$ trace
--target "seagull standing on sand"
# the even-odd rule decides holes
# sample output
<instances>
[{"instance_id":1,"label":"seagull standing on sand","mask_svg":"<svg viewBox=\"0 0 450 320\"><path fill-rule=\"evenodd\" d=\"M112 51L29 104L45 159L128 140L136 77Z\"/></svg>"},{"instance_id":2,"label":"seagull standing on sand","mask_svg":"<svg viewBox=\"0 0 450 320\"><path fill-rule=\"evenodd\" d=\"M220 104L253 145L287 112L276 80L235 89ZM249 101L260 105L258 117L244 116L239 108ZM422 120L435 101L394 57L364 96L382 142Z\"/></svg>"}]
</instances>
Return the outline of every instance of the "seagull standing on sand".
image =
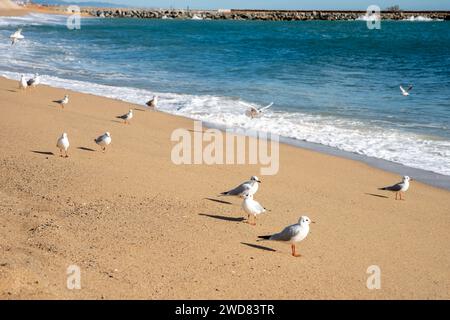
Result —
<instances>
[{"instance_id":1,"label":"seagull standing on sand","mask_svg":"<svg viewBox=\"0 0 450 320\"><path fill-rule=\"evenodd\" d=\"M153 108L157 108L158 98L158 96L154 96L153 99L152 99L147 102L146 103L147 106Z\"/></svg>"},{"instance_id":2,"label":"seagull standing on sand","mask_svg":"<svg viewBox=\"0 0 450 320\"><path fill-rule=\"evenodd\" d=\"M273 102L268 105L262 108L257 108L253 106L251 106L247 109L245 114L252 119L254 118L261 117L263 113L273 105Z\"/></svg>"},{"instance_id":3,"label":"seagull standing on sand","mask_svg":"<svg viewBox=\"0 0 450 320\"><path fill-rule=\"evenodd\" d=\"M388 191L395 192L395 200L403 200L402 197L402 193L406 192L409 188L409 182L413 180L408 176L404 176L402 182L398 183L394 185L382 188L379 188L379 190L383 190ZM399 199L398 198L399 195Z\"/></svg>"},{"instance_id":4,"label":"seagull standing on sand","mask_svg":"<svg viewBox=\"0 0 450 320\"><path fill-rule=\"evenodd\" d=\"M19 88L23 90L27 89L28 86L27 81L25 78L25 77L22 73L19 83Z\"/></svg>"},{"instance_id":5,"label":"seagull standing on sand","mask_svg":"<svg viewBox=\"0 0 450 320\"><path fill-rule=\"evenodd\" d=\"M64 95L66 96L62 99L60 100L52 101L55 103L60 104L60 105L62 108L63 109L65 108L63 107L69 103L69 97L68 95Z\"/></svg>"},{"instance_id":6,"label":"seagull standing on sand","mask_svg":"<svg viewBox=\"0 0 450 320\"><path fill-rule=\"evenodd\" d=\"M70 145L69 142L68 138L67 133L63 133L61 137L57 140L57 148L59 148L60 152L60 156L63 157L62 151L64 150L65 154L65 157L68 158L68 152L67 152Z\"/></svg>"},{"instance_id":7,"label":"seagull standing on sand","mask_svg":"<svg viewBox=\"0 0 450 320\"><path fill-rule=\"evenodd\" d=\"M302 256L296 252L296 244L300 242L306 238L309 232L310 226L309 228L310 223L314 223L306 216L301 216L297 224L294 224L287 227L279 233L271 235L257 237L263 240L267 240L287 242L291 244L292 256L297 257Z\"/></svg>"},{"instance_id":8,"label":"seagull standing on sand","mask_svg":"<svg viewBox=\"0 0 450 320\"><path fill-rule=\"evenodd\" d=\"M12 46L17 42L24 39L24 36L21 34L22 30L20 27L19 29L10 36L11 42L11 46Z\"/></svg>"},{"instance_id":9,"label":"seagull standing on sand","mask_svg":"<svg viewBox=\"0 0 450 320\"><path fill-rule=\"evenodd\" d=\"M221 196L235 196L242 197L246 194L253 196L258 190L260 181L257 176L252 176L250 180L243 183L231 190L224 192L221 193Z\"/></svg>"},{"instance_id":10,"label":"seagull standing on sand","mask_svg":"<svg viewBox=\"0 0 450 320\"><path fill-rule=\"evenodd\" d=\"M103 151L105 152L106 150L106 148L111 142L112 141L111 136L109 132L107 132L105 133L94 140L95 141L97 145L101 146Z\"/></svg>"},{"instance_id":11,"label":"seagull standing on sand","mask_svg":"<svg viewBox=\"0 0 450 320\"><path fill-rule=\"evenodd\" d=\"M40 84L40 77L38 73L36 73L33 78L32 78L27 81L27 85L33 88L34 88L38 85Z\"/></svg>"},{"instance_id":12,"label":"seagull standing on sand","mask_svg":"<svg viewBox=\"0 0 450 320\"><path fill-rule=\"evenodd\" d=\"M411 85L405 90L400 84L400 89L403 96L409 96L409 94L410 96L409 91L412 90L413 86Z\"/></svg>"},{"instance_id":13,"label":"seagull standing on sand","mask_svg":"<svg viewBox=\"0 0 450 320\"><path fill-rule=\"evenodd\" d=\"M248 214L248 218L247 222L251 225L256 225L256 219L257 215L261 214L266 212L266 210L260 203L253 199L253 195L247 194L247 193L242 197L244 197L243 204L242 202L242 207L247 214ZM250 218L251 214L254 218L254 222L250 223Z\"/></svg>"},{"instance_id":14,"label":"seagull standing on sand","mask_svg":"<svg viewBox=\"0 0 450 320\"><path fill-rule=\"evenodd\" d=\"M129 124L129 119L130 121L133 117L133 112L131 108L128 113L117 117L118 118L124 120L124 124Z\"/></svg>"}]
</instances>

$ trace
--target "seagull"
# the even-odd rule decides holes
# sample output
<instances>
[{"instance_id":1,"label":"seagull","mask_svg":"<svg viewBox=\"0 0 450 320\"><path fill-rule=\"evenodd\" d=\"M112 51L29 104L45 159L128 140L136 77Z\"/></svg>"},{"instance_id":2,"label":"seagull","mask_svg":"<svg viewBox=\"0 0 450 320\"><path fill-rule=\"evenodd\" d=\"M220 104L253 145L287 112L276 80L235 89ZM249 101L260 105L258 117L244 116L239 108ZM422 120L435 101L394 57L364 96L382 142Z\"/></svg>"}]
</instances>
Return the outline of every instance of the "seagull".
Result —
<instances>
[{"instance_id":1,"label":"seagull","mask_svg":"<svg viewBox=\"0 0 450 320\"><path fill-rule=\"evenodd\" d=\"M247 193L245 193L243 197L244 197L243 204L242 202L242 207L247 214L248 214L248 218L247 222L252 225L256 225L256 216L258 215L266 212L266 210L260 203L253 199L253 195L251 195ZM253 215L254 219L254 223L250 223L250 215Z\"/></svg>"},{"instance_id":2,"label":"seagull","mask_svg":"<svg viewBox=\"0 0 450 320\"><path fill-rule=\"evenodd\" d=\"M19 83L19 88L23 90L24 90L28 87L27 80L26 80L24 75L22 73Z\"/></svg>"},{"instance_id":3,"label":"seagull","mask_svg":"<svg viewBox=\"0 0 450 320\"><path fill-rule=\"evenodd\" d=\"M399 200L405 200L403 199L402 198L402 191L403 193L406 192L409 188L409 182L413 180L408 176L404 176L402 180L402 182L400 182L394 185L382 188L379 188L379 190L382 190L394 192L396 193L395 200L398 200L398 196L399 196Z\"/></svg>"},{"instance_id":4,"label":"seagull","mask_svg":"<svg viewBox=\"0 0 450 320\"><path fill-rule=\"evenodd\" d=\"M129 120L133 118L133 112L131 108L128 113L117 117L118 118L124 120L124 124L129 124Z\"/></svg>"},{"instance_id":5,"label":"seagull","mask_svg":"<svg viewBox=\"0 0 450 320\"><path fill-rule=\"evenodd\" d=\"M38 73L36 73L33 78L32 78L27 81L27 85L33 87L33 88L40 84L40 77Z\"/></svg>"},{"instance_id":6,"label":"seagull","mask_svg":"<svg viewBox=\"0 0 450 320\"><path fill-rule=\"evenodd\" d=\"M64 105L68 104L69 102L69 96L66 94L63 99L59 100L53 101L55 103L60 104L60 105L64 110Z\"/></svg>"},{"instance_id":7,"label":"seagull","mask_svg":"<svg viewBox=\"0 0 450 320\"><path fill-rule=\"evenodd\" d=\"M107 132L105 133L94 140L96 143L97 144L102 147L103 151L106 151L106 146L108 146L111 142L111 136L109 132Z\"/></svg>"},{"instance_id":8,"label":"seagull","mask_svg":"<svg viewBox=\"0 0 450 320\"><path fill-rule=\"evenodd\" d=\"M154 96L153 99L152 99L147 102L146 103L146 104L148 107L157 108L158 98L158 96Z\"/></svg>"},{"instance_id":9,"label":"seagull","mask_svg":"<svg viewBox=\"0 0 450 320\"><path fill-rule=\"evenodd\" d=\"M223 192L219 195L224 196L235 196L244 197L245 194L251 195L253 196L257 191L259 187L258 183L262 183L261 182L256 176L252 176L249 181L245 182L233 189L225 192Z\"/></svg>"},{"instance_id":10,"label":"seagull","mask_svg":"<svg viewBox=\"0 0 450 320\"><path fill-rule=\"evenodd\" d=\"M403 96L409 96L409 94L410 96L409 91L412 90L413 86L411 85L405 90L400 84L400 89Z\"/></svg>"},{"instance_id":11,"label":"seagull","mask_svg":"<svg viewBox=\"0 0 450 320\"><path fill-rule=\"evenodd\" d=\"M302 256L296 252L296 243L300 242L306 238L309 232L310 226L309 228L310 223L315 223L310 220L307 216L301 216L297 224L294 224L287 227L282 231L273 235L261 236L257 237L263 240L268 240L288 242L291 243L292 256L297 257Z\"/></svg>"},{"instance_id":12,"label":"seagull","mask_svg":"<svg viewBox=\"0 0 450 320\"><path fill-rule=\"evenodd\" d=\"M10 38L12 42L11 41L11 46L12 46L17 42L24 39L24 36L21 34L22 30L20 27L19 29L10 36Z\"/></svg>"},{"instance_id":13,"label":"seagull","mask_svg":"<svg viewBox=\"0 0 450 320\"><path fill-rule=\"evenodd\" d=\"M268 105L262 108L257 108L246 103L243 104L249 105L249 108L247 109L245 114L252 119L254 118L261 117L263 113L273 105L273 102Z\"/></svg>"},{"instance_id":14,"label":"seagull","mask_svg":"<svg viewBox=\"0 0 450 320\"><path fill-rule=\"evenodd\" d=\"M70 145L69 142L68 138L67 133L63 133L61 137L57 140L57 148L59 148L60 152L60 156L63 157L62 151L64 150L65 154L65 157L68 158L68 153L67 151Z\"/></svg>"}]
</instances>

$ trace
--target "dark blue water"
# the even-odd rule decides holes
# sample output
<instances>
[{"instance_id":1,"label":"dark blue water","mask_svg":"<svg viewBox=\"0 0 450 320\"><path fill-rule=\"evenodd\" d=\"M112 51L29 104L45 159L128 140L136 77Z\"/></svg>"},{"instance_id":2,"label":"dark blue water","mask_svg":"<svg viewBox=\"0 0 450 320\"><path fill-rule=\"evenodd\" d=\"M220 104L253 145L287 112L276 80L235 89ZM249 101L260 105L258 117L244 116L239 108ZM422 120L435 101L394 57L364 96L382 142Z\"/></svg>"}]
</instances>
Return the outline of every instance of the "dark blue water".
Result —
<instances>
[{"instance_id":1,"label":"dark blue water","mask_svg":"<svg viewBox=\"0 0 450 320\"><path fill-rule=\"evenodd\" d=\"M383 21L381 30L369 30L364 21L344 21L338 22L318 21L296 22L220 21L136 20L83 19L80 31L71 31L66 28L64 18L35 15L24 19L0 19L1 44L0 71L10 77L17 77L19 73L40 73L49 84L110 96L133 102L141 103L154 94L160 95L160 110L224 125L268 131L291 138L313 142L450 176L450 22ZM244 115L247 104L263 106L273 101L274 105L263 118L251 120ZM7 38L18 25L23 25L26 39L16 47L9 48ZM409 97L401 96L399 86L415 85Z\"/></svg>"}]
</instances>

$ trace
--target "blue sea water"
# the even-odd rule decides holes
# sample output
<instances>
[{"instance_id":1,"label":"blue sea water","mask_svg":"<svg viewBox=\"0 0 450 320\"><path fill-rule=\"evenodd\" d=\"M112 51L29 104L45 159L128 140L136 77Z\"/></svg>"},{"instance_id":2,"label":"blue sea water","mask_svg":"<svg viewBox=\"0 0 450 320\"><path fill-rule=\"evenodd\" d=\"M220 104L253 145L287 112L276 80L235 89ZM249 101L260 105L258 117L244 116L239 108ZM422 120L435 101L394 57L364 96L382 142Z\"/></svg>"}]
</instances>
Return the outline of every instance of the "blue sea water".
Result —
<instances>
[{"instance_id":1,"label":"blue sea water","mask_svg":"<svg viewBox=\"0 0 450 320\"><path fill-rule=\"evenodd\" d=\"M110 97L141 104L157 93L160 97L160 110L204 121L221 126L247 128L271 132L290 138L317 143L366 156L387 160L404 165L450 176L450 23L438 21L417 22L411 21L382 21L381 30L369 30L364 21L316 21L294 22L157 20L113 19L81 19L81 30L67 30L66 17L32 14L21 18L0 18L0 75L16 79L23 73L29 75L38 72L46 84ZM263 118L251 120L244 115L247 104L262 106L271 102L275 103ZM26 39L12 48L9 43L9 36L20 25ZM415 85L409 97L401 96L399 86Z\"/></svg>"}]
</instances>

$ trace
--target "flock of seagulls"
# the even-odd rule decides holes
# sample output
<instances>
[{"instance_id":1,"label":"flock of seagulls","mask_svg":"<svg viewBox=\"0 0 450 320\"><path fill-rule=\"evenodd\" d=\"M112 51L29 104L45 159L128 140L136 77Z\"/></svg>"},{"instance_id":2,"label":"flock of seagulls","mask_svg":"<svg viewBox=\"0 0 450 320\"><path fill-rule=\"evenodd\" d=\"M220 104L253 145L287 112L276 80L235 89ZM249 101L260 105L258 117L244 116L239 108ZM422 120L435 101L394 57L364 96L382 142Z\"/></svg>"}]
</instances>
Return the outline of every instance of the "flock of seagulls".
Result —
<instances>
[{"instance_id":1,"label":"flock of seagulls","mask_svg":"<svg viewBox=\"0 0 450 320\"><path fill-rule=\"evenodd\" d=\"M263 207L260 203L253 198L259 188L259 184L261 184L261 180L256 176L252 176L249 180L244 182L235 188L225 192L223 192L218 196L234 196L243 198L242 208L248 215L247 223L254 226L256 225L256 217L268 211L267 209ZM297 223L284 228L281 232L270 235L259 236L260 241L265 240L279 241L291 244L292 256L297 257L302 256L296 252L296 245L305 239L309 232L309 227L310 223L314 223L306 216L302 216ZM253 216L253 222L251 222L250 216Z\"/></svg>"},{"instance_id":2,"label":"flock of seagulls","mask_svg":"<svg viewBox=\"0 0 450 320\"><path fill-rule=\"evenodd\" d=\"M40 84L40 78L39 74L36 73L32 79L31 77L28 81L25 77L26 76L22 74L20 79L19 82L19 89L24 90L26 90L28 87L33 88L34 88Z\"/></svg>"},{"instance_id":3,"label":"flock of seagulls","mask_svg":"<svg viewBox=\"0 0 450 320\"><path fill-rule=\"evenodd\" d=\"M218 196L233 196L243 198L242 207L243 211L247 214L247 223L256 227L256 217L261 214L266 213L268 210L261 205L258 201L254 200L254 196L259 189L259 184L261 184L261 180L256 176L252 176L249 180L242 183L236 187L228 191L223 192ZM311 223L316 223L306 216L301 216L297 223L286 227L281 232L270 235L259 236L259 241L268 240L284 242L291 244L292 256L297 257L302 256L296 252L296 245L305 239L309 232ZM409 184L412 179L408 176L404 176L401 182L388 187L378 188L381 190L395 192L395 200L404 200L402 196L409 188Z\"/></svg>"},{"instance_id":4,"label":"flock of seagulls","mask_svg":"<svg viewBox=\"0 0 450 320\"><path fill-rule=\"evenodd\" d=\"M243 199L242 208L248 216L247 223L256 226L256 216L269 211L253 198L257 192L261 183L258 177L252 176L249 180L230 190L220 194L220 196L235 196ZM269 235L259 236L260 241L266 240L279 241L291 244L292 256L297 257L301 256L296 250L296 245L305 239L308 235L310 228L310 224L315 222L311 221L309 217L305 216L301 216L297 223L284 228L281 232ZM409 176L404 176L402 182L387 187L379 188L379 190L395 192L395 200L404 200L401 195L409 189L409 184L412 180ZM68 133L64 133L58 138L56 146L59 149L61 157L69 158L68 151L70 145ZM24 90L30 87L34 88L40 84L40 79L39 74L35 74L33 78L26 80L25 76L21 75L19 82L19 88ZM273 105L273 102L263 108L257 108L250 105L244 114L252 119L260 117ZM106 132L93 141L101 147L104 153L112 141L110 132ZM19 29L10 36L12 46L19 41L25 39L21 33L23 29ZM131 108L126 114L116 117L125 121L124 124L129 124L133 116L133 111ZM61 106L62 110L69 102L69 95L66 94L63 99L53 101ZM157 108L158 100L158 96L154 96L152 99L145 103L148 107ZM406 90L400 85L400 89L403 96L408 96L413 87L411 84ZM250 222L250 217L253 217L253 222Z\"/></svg>"}]
</instances>

